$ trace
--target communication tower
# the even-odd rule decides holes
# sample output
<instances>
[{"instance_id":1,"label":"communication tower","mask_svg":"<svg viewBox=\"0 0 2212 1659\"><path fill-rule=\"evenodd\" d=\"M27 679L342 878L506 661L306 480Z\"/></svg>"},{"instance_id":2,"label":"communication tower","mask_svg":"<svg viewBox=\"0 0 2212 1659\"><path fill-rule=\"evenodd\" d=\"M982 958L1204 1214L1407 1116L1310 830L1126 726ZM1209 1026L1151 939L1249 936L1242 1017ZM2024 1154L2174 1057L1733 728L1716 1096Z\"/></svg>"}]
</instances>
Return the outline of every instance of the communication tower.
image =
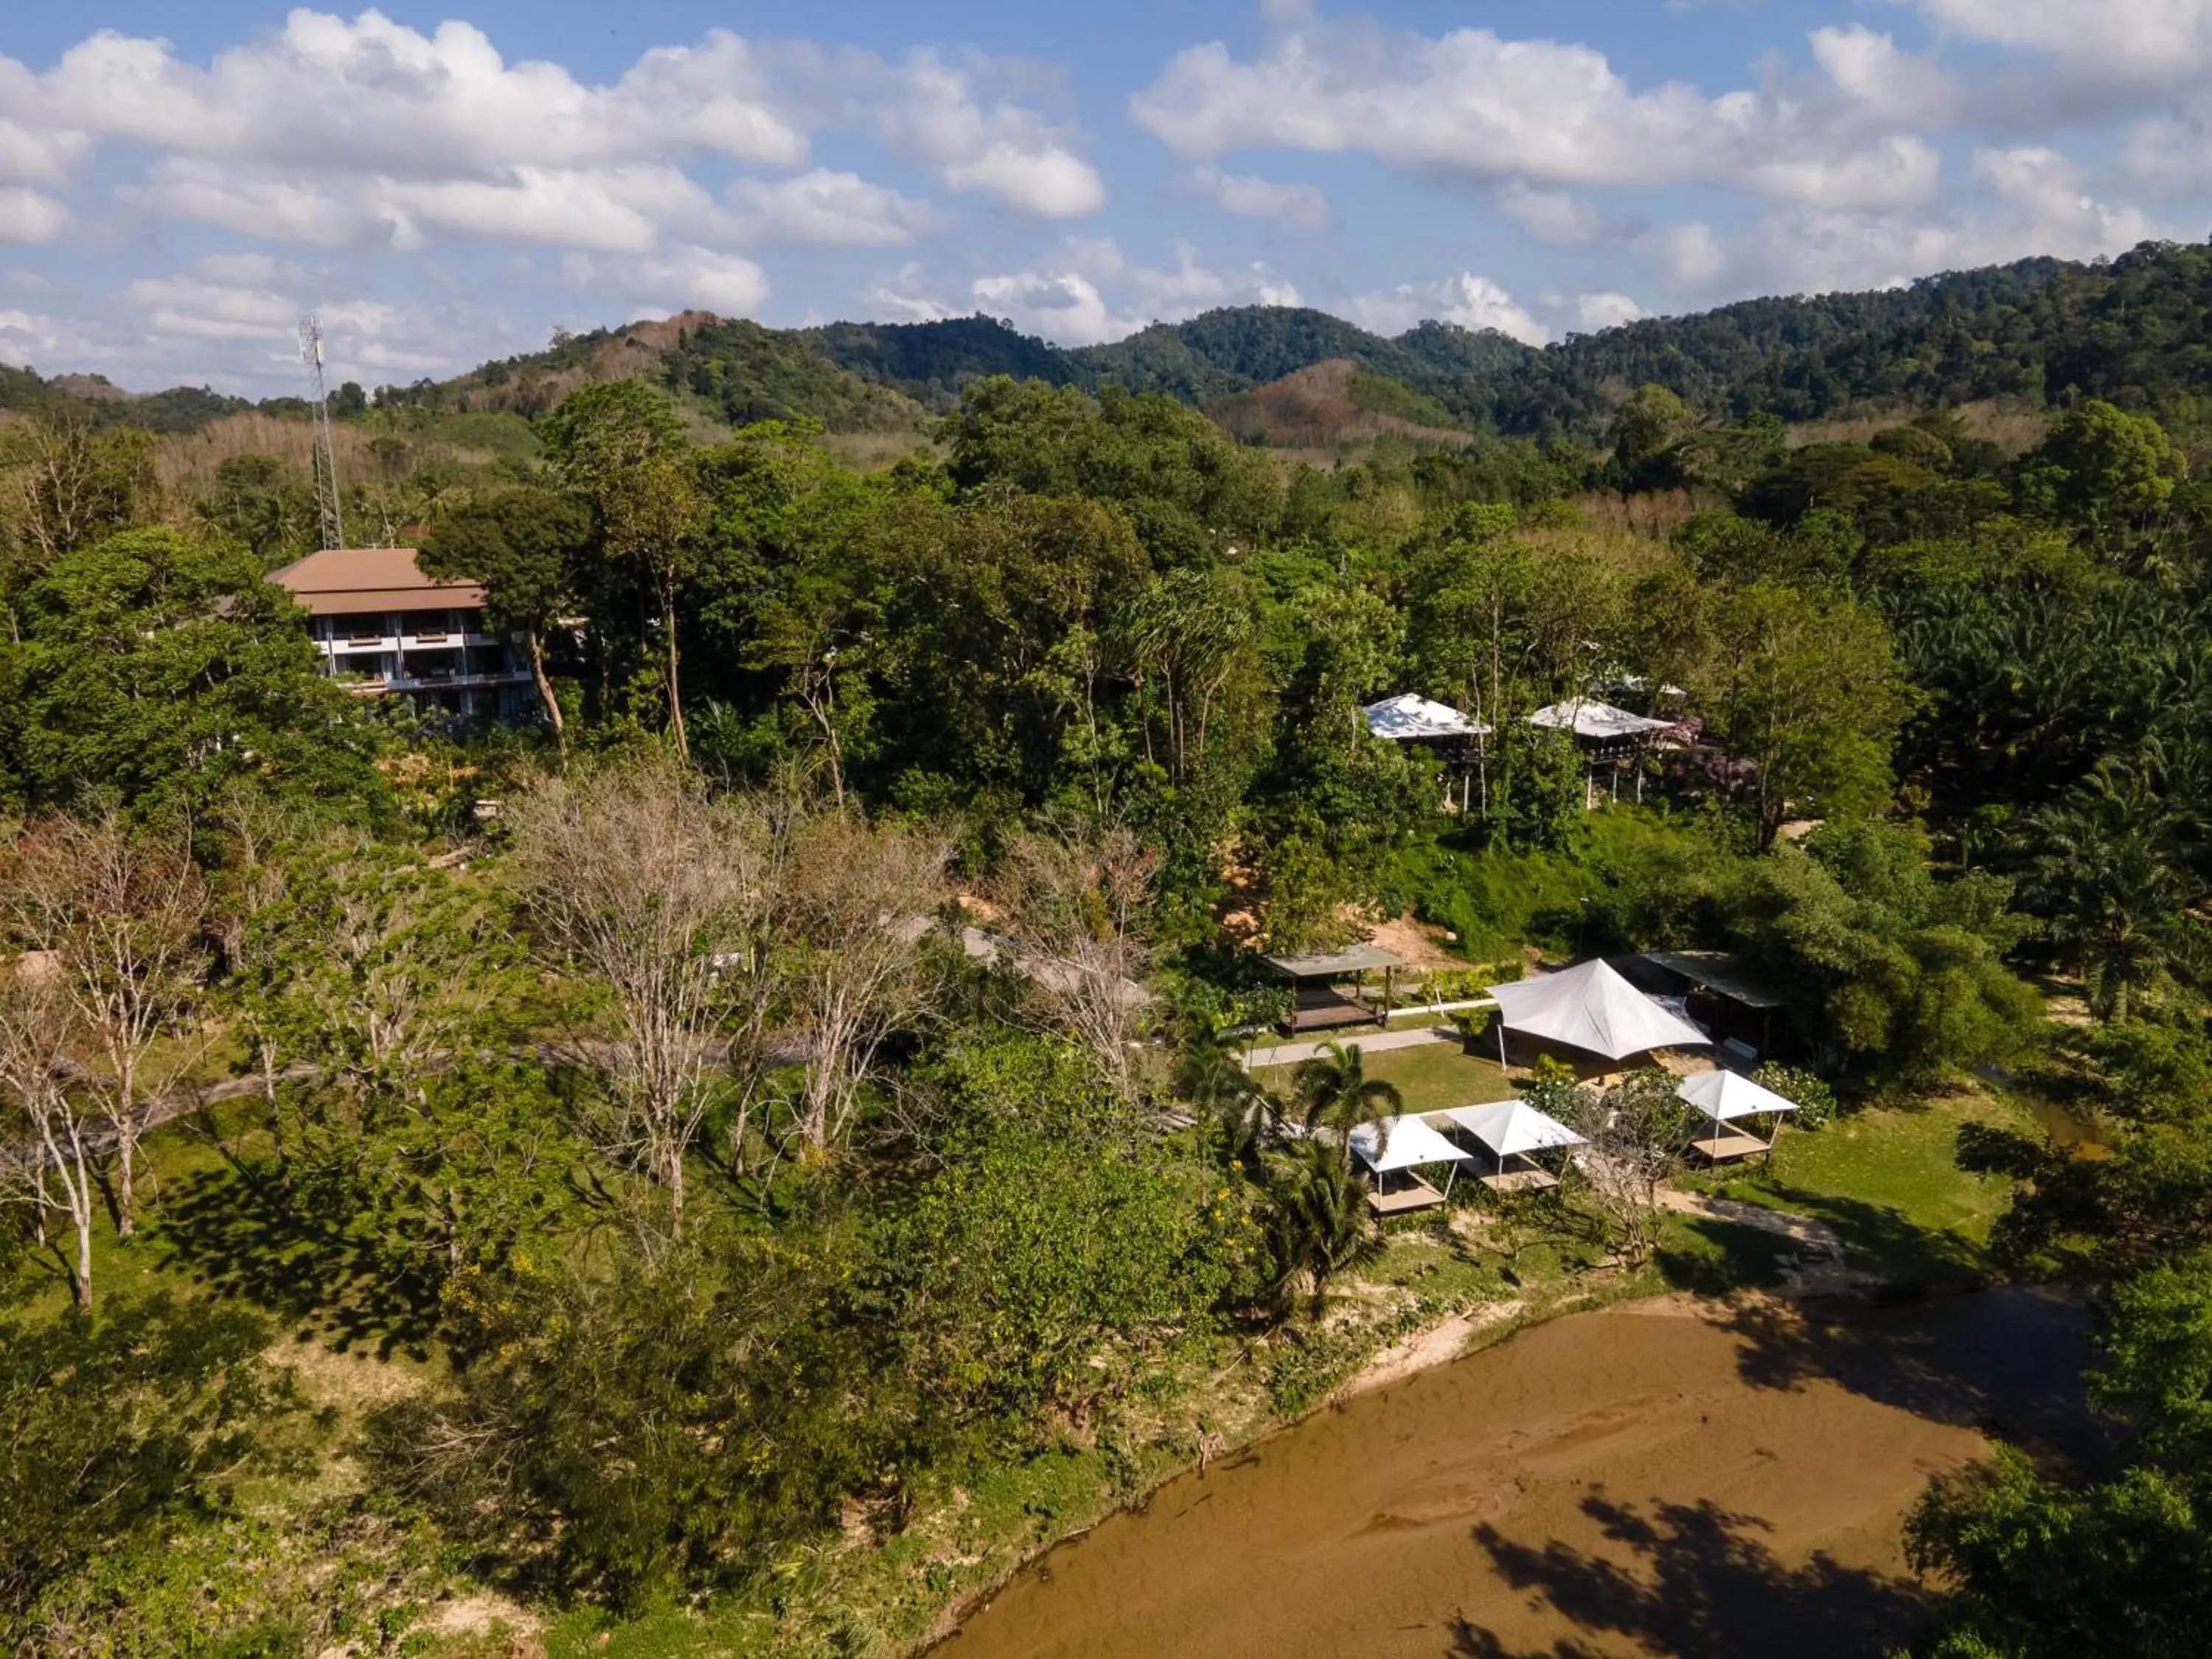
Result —
<instances>
[{"instance_id":1,"label":"communication tower","mask_svg":"<svg viewBox=\"0 0 2212 1659\"><path fill-rule=\"evenodd\" d=\"M324 368L324 338L318 316L307 313L299 319L300 355L308 371L311 386L312 457L313 479L319 514L320 544L325 550L344 547L345 542L331 424L329 415Z\"/></svg>"}]
</instances>

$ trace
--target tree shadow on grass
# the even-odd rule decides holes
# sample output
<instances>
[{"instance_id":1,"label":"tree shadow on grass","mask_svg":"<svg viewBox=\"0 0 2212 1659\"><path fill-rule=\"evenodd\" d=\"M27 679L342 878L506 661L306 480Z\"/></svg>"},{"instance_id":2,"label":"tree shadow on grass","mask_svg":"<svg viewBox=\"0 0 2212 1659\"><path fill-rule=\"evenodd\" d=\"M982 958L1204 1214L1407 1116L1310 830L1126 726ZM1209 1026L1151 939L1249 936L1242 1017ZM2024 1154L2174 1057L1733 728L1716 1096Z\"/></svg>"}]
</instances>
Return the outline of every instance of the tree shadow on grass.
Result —
<instances>
[{"instance_id":1,"label":"tree shadow on grass","mask_svg":"<svg viewBox=\"0 0 2212 1659\"><path fill-rule=\"evenodd\" d=\"M1994 1267L1986 1252L1954 1232L1921 1225L1895 1207L1803 1189L1768 1181L1759 1184L1759 1200L1769 1207L1812 1217L1832 1227L1844 1249L1846 1262L1853 1271L1877 1273L1906 1293L1972 1288L1989 1280Z\"/></svg>"},{"instance_id":2,"label":"tree shadow on grass","mask_svg":"<svg viewBox=\"0 0 2212 1659\"><path fill-rule=\"evenodd\" d=\"M156 1238L169 1261L219 1294L253 1303L299 1326L300 1338L324 1340L342 1352L368 1347L386 1360L398 1352L415 1360L426 1359L437 1323L438 1288L429 1279L393 1267L390 1258L359 1232L356 1216L319 1217L272 1178L252 1178L227 1169L197 1173L165 1191Z\"/></svg>"},{"instance_id":3,"label":"tree shadow on grass","mask_svg":"<svg viewBox=\"0 0 2212 1659\"><path fill-rule=\"evenodd\" d=\"M1594 1492L1581 1506L1612 1541L1632 1553L1636 1568L1554 1540L1540 1547L1516 1542L1486 1524L1474 1533L1498 1577L1513 1589L1534 1594L1588 1638L1624 1637L1644 1650L1707 1659L1784 1654L1801 1659L1879 1654L1910 1633L1931 1611L1929 1595L1914 1581L1842 1565L1823 1553L1799 1568L1784 1565L1761 1535L1768 1523L1754 1516L1728 1512L1710 1502L1656 1504L1648 1511ZM1534 1650L1510 1649L1496 1633L1462 1619L1455 1622L1449 1659L1595 1659L1620 1649L1587 1645L1582 1635Z\"/></svg>"}]
</instances>

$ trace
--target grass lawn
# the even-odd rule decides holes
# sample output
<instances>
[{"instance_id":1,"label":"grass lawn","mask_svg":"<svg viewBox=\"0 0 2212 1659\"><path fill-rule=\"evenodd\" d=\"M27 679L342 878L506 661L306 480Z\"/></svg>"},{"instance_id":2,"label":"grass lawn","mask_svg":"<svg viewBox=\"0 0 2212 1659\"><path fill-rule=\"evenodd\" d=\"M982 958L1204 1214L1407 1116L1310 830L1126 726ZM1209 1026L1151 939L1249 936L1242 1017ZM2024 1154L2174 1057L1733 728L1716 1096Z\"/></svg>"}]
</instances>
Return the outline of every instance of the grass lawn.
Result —
<instances>
[{"instance_id":1,"label":"grass lawn","mask_svg":"<svg viewBox=\"0 0 2212 1659\"><path fill-rule=\"evenodd\" d=\"M1495 1062L1468 1056L1455 1041L1372 1053L1364 1056L1366 1075L1389 1082L1399 1089L1410 1112L1422 1114L1512 1098L1516 1092ZM1294 1066L1261 1068L1254 1074L1266 1086L1287 1098ZM1358 1046L1357 1036L1347 1040L1346 1047Z\"/></svg>"},{"instance_id":2,"label":"grass lawn","mask_svg":"<svg viewBox=\"0 0 2212 1659\"><path fill-rule=\"evenodd\" d=\"M1817 1217L1837 1230L1853 1269L1879 1273L1899 1285L1934 1286L1970 1282L1993 1270L1986 1252L1991 1224L2010 1203L2009 1181L1961 1172L1954 1161L1960 1127L1971 1121L2034 1134L2039 1126L2026 1105L2003 1096L1976 1091L1918 1103L1860 1110L1814 1132L1784 1130L1770 1169L1750 1168L1685 1182L1731 1199Z\"/></svg>"}]
</instances>

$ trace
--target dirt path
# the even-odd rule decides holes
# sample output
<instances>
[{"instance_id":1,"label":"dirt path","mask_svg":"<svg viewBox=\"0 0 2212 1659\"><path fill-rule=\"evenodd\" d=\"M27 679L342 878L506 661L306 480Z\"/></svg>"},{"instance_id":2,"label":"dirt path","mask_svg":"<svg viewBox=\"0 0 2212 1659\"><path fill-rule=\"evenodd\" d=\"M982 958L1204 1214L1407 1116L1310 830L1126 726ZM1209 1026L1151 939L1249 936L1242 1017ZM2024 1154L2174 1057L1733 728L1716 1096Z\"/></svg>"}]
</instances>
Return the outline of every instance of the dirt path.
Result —
<instances>
[{"instance_id":1,"label":"dirt path","mask_svg":"<svg viewBox=\"0 0 2212 1659\"><path fill-rule=\"evenodd\" d=\"M1100 1659L1187 1654L1212 1659L1512 1659L1571 1652L1595 1659L1789 1654L1794 1659L1878 1654L1911 1632L1928 1605L1902 1559L1900 1519L1929 1479L1984 1455L1990 1421L2035 1448L2089 1444L2078 1399L2051 1379L2076 1376L2084 1355L2080 1309L2058 1298L2008 1290L1945 1304L1822 1321L1770 1301L1735 1309L1669 1297L1553 1321L1463 1360L1381 1385L1157 1495L1146 1512L1115 1517L1020 1576L941 1650L951 1659Z\"/></svg>"}]
</instances>

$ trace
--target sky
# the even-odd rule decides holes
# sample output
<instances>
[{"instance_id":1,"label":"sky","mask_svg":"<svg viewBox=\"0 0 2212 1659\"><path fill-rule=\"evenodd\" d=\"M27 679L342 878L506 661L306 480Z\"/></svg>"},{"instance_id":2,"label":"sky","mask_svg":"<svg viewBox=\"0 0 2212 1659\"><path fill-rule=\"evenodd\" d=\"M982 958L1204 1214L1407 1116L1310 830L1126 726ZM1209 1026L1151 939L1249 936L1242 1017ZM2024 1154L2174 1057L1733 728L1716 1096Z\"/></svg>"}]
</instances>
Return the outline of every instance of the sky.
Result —
<instances>
[{"instance_id":1,"label":"sky","mask_svg":"<svg viewBox=\"0 0 2212 1659\"><path fill-rule=\"evenodd\" d=\"M285 9L252 0L93 0L0 4L0 362L102 374L134 390L188 383L258 397L300 391L297 316L320 315L333 379L401 384L544 346L550 336L695 307L778 325L990 314L1063 344L1093 344L1227 304L1310 304L1390 334L1431 317L1540 342L1753 295L1868 288L2039 253L2093 259L2149 240L2203 240L2212 228L2212 0L1127 0L1102 9L1013 1L389 0L380 10Z\"/></svg>"}]
</instances>

